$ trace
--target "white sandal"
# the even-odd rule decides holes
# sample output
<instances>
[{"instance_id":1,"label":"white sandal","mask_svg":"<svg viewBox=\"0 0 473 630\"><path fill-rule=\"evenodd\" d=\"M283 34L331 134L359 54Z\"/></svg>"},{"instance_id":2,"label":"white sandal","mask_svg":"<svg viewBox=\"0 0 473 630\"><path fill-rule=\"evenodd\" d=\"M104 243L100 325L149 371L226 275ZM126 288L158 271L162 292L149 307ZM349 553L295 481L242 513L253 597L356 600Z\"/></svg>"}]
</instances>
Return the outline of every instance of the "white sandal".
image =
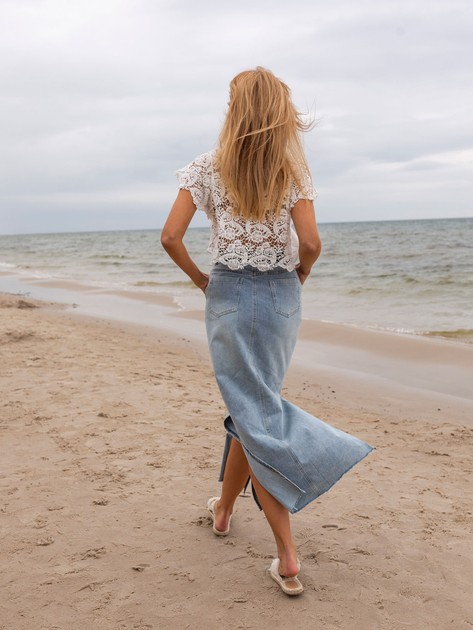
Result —
<instances>
[{"instance_id":1,"label":"white sandal","mask_svg":"<svg viewBox=\"0 0 473 630\"><path fill-rule=\"evenodd\" d=\"M275 558L272 562L270 567L268 570L271 576L279 585L282 591L288 595L298 595L302 593L304 589L302 585L297 576L287 577L280 575L279 570L280 561L279 558ZM298 559L298 566L300 571L300 562Z\"/></svg>"},{"instance_id":2,"label":"white sandal","mask_svg":"<svg viewBox=\"0 0 473 630\"><path fill-rule=\"evenodd\" d=\"M207 508L213 519L212 531L218 536L227 536L230 532L230 524L232 515L230 515L227 528L225 531L219 530L215 527L215 513L214 508L215 504L221 497L213 497L208 500L207 504Z\"/></svg>"}]
</instances>

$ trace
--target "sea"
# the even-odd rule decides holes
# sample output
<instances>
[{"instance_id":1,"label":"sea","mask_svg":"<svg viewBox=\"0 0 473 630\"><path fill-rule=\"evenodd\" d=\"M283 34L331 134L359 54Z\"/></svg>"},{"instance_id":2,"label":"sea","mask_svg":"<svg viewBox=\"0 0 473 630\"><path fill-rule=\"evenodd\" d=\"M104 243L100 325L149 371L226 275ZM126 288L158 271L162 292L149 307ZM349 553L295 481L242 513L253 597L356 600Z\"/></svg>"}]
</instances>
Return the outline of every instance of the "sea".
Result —
<instances>
[{"instance_id":1,"label":"sea","mask_svg":"<svg viewBox=\"0 0 473 630\"><path fill-rule=\"evenodd\" d=\"M473 218L327 223L318 224L323 246L322 253L303 289L303 318L400 333L446 338L462 343L473 344ZM162 249L160 242L160 230L142 230L11 235L0 235L0 272L30 279L66 281L109 290L148 292L171 295L180 306L199 292ZM186 234L185 243L191 255L205 272L212 266L208 252L209 228L190 228Z\"/></svg>"}]
</instances>

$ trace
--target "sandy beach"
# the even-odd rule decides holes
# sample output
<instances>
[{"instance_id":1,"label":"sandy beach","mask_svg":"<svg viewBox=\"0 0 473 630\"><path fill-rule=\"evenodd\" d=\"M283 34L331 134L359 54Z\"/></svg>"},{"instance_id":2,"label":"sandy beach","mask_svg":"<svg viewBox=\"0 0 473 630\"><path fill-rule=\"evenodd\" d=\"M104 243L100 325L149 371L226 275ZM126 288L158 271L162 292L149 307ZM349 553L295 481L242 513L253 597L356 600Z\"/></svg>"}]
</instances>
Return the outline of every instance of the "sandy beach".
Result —
<instances>
[{"instance_id":1,"label":"sandy beach","mask_svg":"<svg viewBox=\"0 0 473 630\"><path fill-rule=\"evenodd\" d=\"M275 550L268 525L249 495L239 499L228 539L214 537L205 507L207 498L219 493L218 475L224 439L223 420L225 410L215 383L205 343L185 330L191 320L181 316L181 332L81 314L57 304L7 293L0 295L1 408L0 517L2 540L0 622L1 630L133 630L165 628L298 628L385 630L409 628L420 630L471 629L473 625L473 490L473 401L469 394L473 348L453 342L366 332L353 328L305 324L283 395L318 417L373 444L377 449L324 495L291 519L302 562L301 580L306 590L300 598L288 599L266 573Z\"/></svg>"}]
</instances>

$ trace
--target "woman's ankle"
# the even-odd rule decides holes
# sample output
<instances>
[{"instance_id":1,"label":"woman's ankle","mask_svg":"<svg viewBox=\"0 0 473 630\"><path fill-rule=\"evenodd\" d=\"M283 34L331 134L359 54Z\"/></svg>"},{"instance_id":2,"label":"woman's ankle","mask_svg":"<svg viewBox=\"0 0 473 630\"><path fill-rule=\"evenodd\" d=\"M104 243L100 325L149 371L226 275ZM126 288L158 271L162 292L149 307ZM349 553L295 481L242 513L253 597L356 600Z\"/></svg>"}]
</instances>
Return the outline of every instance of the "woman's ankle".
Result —
<instances>
[{"instance_id":1,"label":"woman's ankle","mask_svg":"<svg viewBox=\"0 0 473 630\"><path fill-rule=\"evenodd\" d=\"M278 547L278 555L280 562L280 575L293 576L298 574L299 568L297 550L293 543Z\"/></svg>"},{"instance_id":2,"label":"woman's ankle","mask_svg":"<svg viewBox=\"0 0 473 630\"><path fill-rule=\"evenodd\" d=\"M217 511L222 514L231 515L233 511L234 502L230 505L231 504L225 504L224 499L223 501L221 497L216 503L215 506L216 511Z\"/></svg>"}]
</instances>

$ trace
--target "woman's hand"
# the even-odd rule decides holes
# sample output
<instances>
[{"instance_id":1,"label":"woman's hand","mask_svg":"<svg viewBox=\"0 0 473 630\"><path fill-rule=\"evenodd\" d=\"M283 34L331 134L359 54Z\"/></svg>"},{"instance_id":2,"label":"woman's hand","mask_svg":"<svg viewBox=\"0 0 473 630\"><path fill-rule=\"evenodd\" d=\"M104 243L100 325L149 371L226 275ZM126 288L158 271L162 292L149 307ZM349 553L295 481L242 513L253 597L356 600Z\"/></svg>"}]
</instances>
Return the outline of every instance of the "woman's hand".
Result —
<instances>
[{"instance_id":1,"label":"woman's hand","mask_svg":"<svg viewBox=\"0 0 473 630\"><path fill-rule=\"evenodd\" d=\"M205 294L209 281L209 275L202 272L201 273L201 278L199 281L195 283L202 291Z\"/></svg>"},{"instance_id":2,"label":"woman's hand","mask_svg":"<svg viewBox=\"0 0 473 630\"><path fill-rule=\"evenodd\" d=\"M301 264L297 265L295 269L298 275L301 285L303 285L305 281L306 281L310 274L310 271L306 273L306 272L303 271L300 265Z\"/></svg>"}]
</instances>

